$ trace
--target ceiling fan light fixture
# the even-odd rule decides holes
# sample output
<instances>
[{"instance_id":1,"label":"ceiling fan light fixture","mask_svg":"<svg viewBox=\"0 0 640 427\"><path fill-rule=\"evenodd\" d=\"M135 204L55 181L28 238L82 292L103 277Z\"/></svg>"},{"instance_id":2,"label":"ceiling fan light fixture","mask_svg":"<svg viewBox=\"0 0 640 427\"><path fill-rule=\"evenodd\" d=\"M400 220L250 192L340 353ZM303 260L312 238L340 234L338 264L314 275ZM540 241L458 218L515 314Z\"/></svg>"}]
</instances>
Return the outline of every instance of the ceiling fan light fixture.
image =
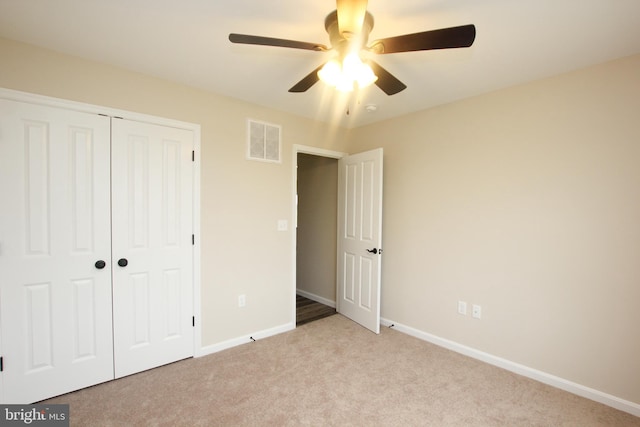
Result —
<instances>
[{"instance_id":1,"label":"ceiling fan light fixture","mask_svg":"<svg viewBox=\"0 0 640 427\"><path fill-rule=\"evenodd\" d=\"M374 83L378 78L374 73L371 67L367 64L362 62L358 56L357 61L353 64L354 70L352 73L353 80L355 80L360 88L364 88Z\"/></svg>"},{"instance_id":2,"label":"ceiling fan light fixture","mask_svg":"<svg viewBox=\"0 0 640 427\"><path fill-rule=\"evenodd\" d=\"M374 18L367 10L368 0L336 0L336 9L325 17L324 26L330 40L330 47L321 44L269 37L233 33L229 34L229 40L234 43L270 46L325 52L333 51L337 53L338 60L333 60L316 68L289 89L290 94L305 92L320 80L342 91L353 91L356 84L362 88L374 83L385 93L390 96L402 91L408 87L378 63L368 58L370 54L389 54L407 52L470 47L474 42L476 35L476 28L473 24L424 31L379 39L369 45L368 40L370 33L374 26ZM355 58L346 58L350 52L355 52ZM363 53L366 63L358 56Z\"/></svg>"},{"instance_id":3,"label":"ceiling fan light fixture","mask_svg":"<svg viewBox=\"0 0 640 427\"><path fill-rule=\"evenodd\" d=\"M342 68L340 63L336 59L332 59L325 64L318 72L318 76L320 80L329 85L335 86L337 81L339 80L342 72Z\"/></svg>"},{"instance_id":4,"label":"ceiling fan light fixture","mask_svg":"<svg viewBox=\"0 0 640 427\"><path fill-rule=\"evenodd\" d=\"M341 63L335 59L328 61L318 72L319 79L328 85L334 87L340 91L349 92L353 90L355 84L357 83L359 88L363 88L368 86L375 82L378 78L368 64L363 63L357 53L351 53L346 56Z\"/></svg>"}]
</instances>

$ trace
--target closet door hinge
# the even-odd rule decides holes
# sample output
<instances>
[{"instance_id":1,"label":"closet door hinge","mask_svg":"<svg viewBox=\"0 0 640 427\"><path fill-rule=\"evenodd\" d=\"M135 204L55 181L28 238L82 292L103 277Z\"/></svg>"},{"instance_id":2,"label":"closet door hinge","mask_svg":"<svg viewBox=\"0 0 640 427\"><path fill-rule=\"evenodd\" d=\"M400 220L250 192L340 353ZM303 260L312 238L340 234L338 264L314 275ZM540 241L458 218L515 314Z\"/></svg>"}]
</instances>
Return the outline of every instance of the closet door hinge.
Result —
<instances>
[{"instance_id":1,"label":"closet door hinge","mask_svg":"<svg viewBox=\"0 0 640 427\"><path fill-rule=\"evenodd\" d=\"M3 372L4 369L3 358L4 357L0 356L0 372Z\"/></svg>"},{"instance_id":2,"label":"closet door hinge","mask_svg":"<svg viewBox=\"0 0 640 427\"><path fill-rule=\"evenodd\" d=\"M192 234L192 245L195 245L195 236L196 235Z\"/></svg>"},{"instance_id":3,"label":"closet door hinge","mask_svg":"<svg viewBox=\"0 0 640 427\"><path fill-rule=\"evenodd\" d=\"M195 327L195 316L193 316L192 319L192 326Z\"/></svg>"},{"instance_id":4,"label":"closet door hinge","mask_svg":"<svg viewBox=\"0 0 640 427\"><path fill-rule=\"evenodd\" d=\"M193 149L192 154L192 162L195 162L195 152Z\"/></svg>"}]
</instances>

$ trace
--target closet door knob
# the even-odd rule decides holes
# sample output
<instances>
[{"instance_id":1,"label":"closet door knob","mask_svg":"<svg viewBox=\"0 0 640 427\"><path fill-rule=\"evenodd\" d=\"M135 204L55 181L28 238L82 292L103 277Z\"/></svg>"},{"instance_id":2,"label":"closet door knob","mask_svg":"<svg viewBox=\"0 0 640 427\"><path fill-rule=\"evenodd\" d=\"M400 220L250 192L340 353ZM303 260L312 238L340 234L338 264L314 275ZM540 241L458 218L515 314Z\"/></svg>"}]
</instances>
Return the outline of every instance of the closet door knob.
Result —
<instances>
[{"instance_id":1,"label":"closet door knob","mask_svg":"<svg viewBox=\"0 0 640 427\"><path fill-rule=\"evenodd\" d=\"M124 258L122 258L117 261L119 262L117 262L120 267L126 267L128 264L128 260Z\"/></svg>"},{"instance_id":2,"label":"closet door knob","mask_svg":"<svg viewBox=\"0 0 640 427\"><path fill-rule=\"evenodd\" d=\"M105 261L101 260L99 260L95 262L95 268L98 269L103 269L106 265Z\"/></svg>"}]
</instances>

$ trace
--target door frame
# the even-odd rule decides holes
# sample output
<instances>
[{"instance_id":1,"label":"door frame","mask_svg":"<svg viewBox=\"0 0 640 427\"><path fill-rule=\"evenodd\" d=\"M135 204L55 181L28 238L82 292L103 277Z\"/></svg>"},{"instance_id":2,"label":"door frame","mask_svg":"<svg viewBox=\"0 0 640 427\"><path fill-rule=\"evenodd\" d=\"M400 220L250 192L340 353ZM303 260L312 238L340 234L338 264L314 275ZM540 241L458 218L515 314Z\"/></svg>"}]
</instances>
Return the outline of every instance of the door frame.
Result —
<instances>
[{"instance_id":1,"label":"door frame","mask_svg":"<svg viewBox=\"0 0 640 427\"><path fill-rule=\"evenodd\" d=\"M291 302L292 310L290 314L291 323L295 329L296 321L296 292L297 282L296 278L297 272L297 236L298 214L297 185L298 173L298 154L308 154L328 158L339 159L348 155L348 153L330 150L309 146L294 144L293 147L292 172L293 177L292 194L292 231L291 235L292 241L292 279Z\"/></svg>"},{"instance_id":2,"label":"door frame","mask_svg":"<svg viewBox=\"0 0 640 427\"><path fill-rule=\"evenodd\" d=\"M114 117L119 117L141 122L184 129L192 131L194 135L194 146L193 195L193 232L194 236L193 257L193 315L195 319L193 356L197 357L209 354L202 351L201 331L202 327L201 304L201 228L200 220L201 216L200 184L201 169L200 165L201 139L201 126L197 124L170 119L118 109L90 104L8 89L0 87L0 98L82 112Z\"/></svg>"}]
</instances>

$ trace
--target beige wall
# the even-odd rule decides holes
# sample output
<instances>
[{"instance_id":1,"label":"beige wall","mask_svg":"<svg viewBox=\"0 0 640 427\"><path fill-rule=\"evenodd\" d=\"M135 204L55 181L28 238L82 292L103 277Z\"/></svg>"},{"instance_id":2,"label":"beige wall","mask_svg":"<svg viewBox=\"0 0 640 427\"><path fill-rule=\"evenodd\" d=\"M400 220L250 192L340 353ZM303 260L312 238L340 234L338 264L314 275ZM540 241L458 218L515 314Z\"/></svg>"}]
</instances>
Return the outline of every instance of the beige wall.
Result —
<instances>
[{"instance_id":1,"label":"beige wall","mask_svg":"<svg viewBox=\"0 0 640 427\"><path fill-rule=\"evenodd\" d=\"M0 38L0 87L29 92L201 124L202 144L201 148L202 316L202 344L206 346L294 322L293 231L277 232L277 221L284 218L292 224L293 200L293 143L339 151L344 131L331 129L312 121L139 74L6 40ZM266 163L246 160L246 118L280 124L283 128L282 164ZM247 304L245 308L237 308L238 294L246 294Z\"/></svg>"},{"instance_id":2,"label":"beige wall","mask_svg":"<svg viewBox=\"0 0 640 427\"><path fill-rule=\"evenodd\" d=\"M349 153L382 146L385 151L382 317L640 404L640 55L622 60L470 99L351 131ZM457 300L482 305L482 321L457 314Z\"/></svg>"},{"instance_id":3,"label":"beige wall","mask_svg":"<svg viewBox=\"0 0 640 427\"><path fill-rule=\"evenodd\" d=\"M334 150L355 152L384 146L385 158L382 315L388 319L640 404L640 340L638 335L640 290L640 142L640 56L489 94L348 132L272 110L108 66L0 39L0 87L25 91L202 124L202 283L203 345L212 345L292 321L294 245L291 232L276 232L277 219L292 219L292 144L302 144ZM283 164L269 164L245 160L246 117L283 125ZM483 319L479 321L455 313L458 299L483 306ZM237 294L247 294L247 308L237 309ZM349 137L349 149L342 144Z\"/></svg>"},{"instance_id":4,"label":"beige wall","mask_svg":"<svg viewBox=\"0 0 640 427\"><path fill-rule=\"evenodd\" d=\"M336 298L337 229L337 215L338 159L299 153L298 158L297 186L298 200L298 217L296 285L298 289L334 302Z\"/></svg>"}]
</instances>

